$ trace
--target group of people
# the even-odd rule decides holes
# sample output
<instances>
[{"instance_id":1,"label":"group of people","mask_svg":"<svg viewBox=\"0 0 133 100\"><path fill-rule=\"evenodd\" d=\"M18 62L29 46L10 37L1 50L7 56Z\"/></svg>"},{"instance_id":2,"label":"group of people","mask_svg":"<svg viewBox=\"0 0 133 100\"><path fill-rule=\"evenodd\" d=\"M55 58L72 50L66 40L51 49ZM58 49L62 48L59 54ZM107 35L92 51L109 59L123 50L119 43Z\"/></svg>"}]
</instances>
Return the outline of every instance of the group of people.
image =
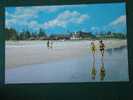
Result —
<instances>
[{"instance_id":1,"label":"group of people","mask_svg":"<svg viewBox=\"0 0 133 100\"><path fill-rule=\"evenodd\" d=\"M101 53L102 56L104 56L105 45L104 44L102 40L100 40L99 43L99 49ZM96 46L94 42L91 42L91 48L93 56L95 55L96 50Z\"/></svg>"},{"instance_id":2,"label":"group of people","mask_svg":"<svg viewBox=\"0 0 133 100\"><path fill-rule=\"evenodd\" d=\"M104 56L104 52L105 46L102 40L100 40L99 43L99 49L101 53L102 56ZM95 43L93 42L95 41L91 42L91 49L93 56L94 56L97 49ZM48 40L47 43L47 48L53 48L53 41Z\"/></svg>"},{"instance_id":3,"label":"group of people","mask_svg":"<svg viewBox=\"0 0 133 100\"><path fill-rule=\"evenodd\" d=\"M102 56L101 61L100 69L99 73L100 77L100 80L103 80L105 76L105 71L103 57L104 55L105 45L101 39L99 42L99 49L101 53ZM93 81L95 79L96 73L95 62L95 58L96 46L94 42L91 42L91 48L94 60L93 58L93 64L91 73Z\"/></svg>"}]
</instances>

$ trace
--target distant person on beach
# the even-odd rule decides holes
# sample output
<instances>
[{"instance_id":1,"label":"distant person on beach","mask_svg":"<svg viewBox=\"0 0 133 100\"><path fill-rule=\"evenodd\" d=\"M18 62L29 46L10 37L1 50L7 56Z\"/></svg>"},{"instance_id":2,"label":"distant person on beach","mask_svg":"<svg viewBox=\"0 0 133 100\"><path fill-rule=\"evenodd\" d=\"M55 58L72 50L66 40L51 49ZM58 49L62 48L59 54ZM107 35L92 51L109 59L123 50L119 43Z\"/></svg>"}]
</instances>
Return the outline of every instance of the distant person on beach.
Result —
<instances>
[{"instance_id":1,"label":"distant person on beach","mask_svg":"<svg viewBox=\"0 0 133 100\"><path fill-rule=\"evenodd\" d=\"M102 40L99 41L100 45L99 47L100 49L101 55L104 56L104 52L105 46Z\"/></svg>"},{"instance_id":2,"label":"distant person on beach","mask_svg":"<svg viewBox=\"0 0 133 100\"><path fill-rule=\"evenodd\" d=\"M93 42L91 42L91 49L93 56L94 57L96 49L95 43Z\"/></svg>"},{"instance_id":3,"label":"distant person on beach","mask_svg":"<svg viewBox=\"0 0 133 100\"><path fill-rule=\"evenodd\" d=\"M50 41L48 39L47 44L47 48L51 47L50 46Z\"/></svg>"}]
</instances>

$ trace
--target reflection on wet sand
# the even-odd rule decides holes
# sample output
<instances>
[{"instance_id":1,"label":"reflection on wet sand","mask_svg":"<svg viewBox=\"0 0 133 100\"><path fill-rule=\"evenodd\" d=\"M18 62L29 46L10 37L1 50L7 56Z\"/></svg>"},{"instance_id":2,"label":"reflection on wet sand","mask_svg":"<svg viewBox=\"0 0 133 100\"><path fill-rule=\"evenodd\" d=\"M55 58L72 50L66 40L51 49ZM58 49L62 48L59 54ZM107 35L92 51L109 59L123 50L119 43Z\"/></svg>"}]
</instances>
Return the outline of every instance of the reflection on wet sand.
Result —
<instances>
[{"instance_id":1,"label":"reflection on wet sand","mask_svg":"<svg viewBox=\"0 0 133 100\"><path fill-rule=\"evenodd\" d=\"M95 59L95 57L93 57L93 61L91 73L91 77L94 81L95 80L96 72Z\"/></svg>"},{"instance_id":2,"label":"reflection on wet sand","mask_svg":"<svg viewBox=\"0 0 133 100\"><path fill-rule=\"evenodd\" d=\"M106 73L105 74L106 70L105 72L104 61L104 59L105 58L101 57L101 62L99 68L99 76L100 80L104 80ZM91 79L94 80L95 80L97 71L96 68L95 57L93 57L93 61L91 71Z\"/></svg>"},{"instance_id":3,"label":"reflection on wet sand","mask_svg":"<svg viewBox=\"0 0 133 100\"><path fill-rule=\"evenodd\" d=\"M124 50L126 50L124 49L128 47L126 46L121 46L117 48L110 48L106 50L109 55L112 55L113 52L119 52L120 53Z\"/></svg>"},{"instance_id":4,"label":"reflection on wet sand","mask_svg":"<svg viewBox=\"0 0 133 100\"><path fill-rule=\"evenodd\" d=\"M125 48L122 50L121 48L119 52L114 50L113 51L112 55L110 55L105 51L104 59L100 58L103 56L99 55L94 55L95 59L93 59L93 55L87 55L84 57L78 58L80 57L74 58L53 62L44 64L26 65L22 67L15 68L6 70L5 73L5 82L6 84L21 83L54 83L59 82L63 83L72 82L110 82L125 81L129 81L128 77L128 73L127 52L127 48ZM117 61L116 59L117 57Z\"/></svg>"},{"instance_id":5,"label":"reflection on wet sand","mask_svg":"<svg viewBox=\"0 0 133 100\"><path fill-rule=\"evenodd\" d=\"M104 80L106 73L105 73L104 60L102 56L101 58L101 62L99 74L100 78L100 80Z\"/></svg>"}]
</instances>

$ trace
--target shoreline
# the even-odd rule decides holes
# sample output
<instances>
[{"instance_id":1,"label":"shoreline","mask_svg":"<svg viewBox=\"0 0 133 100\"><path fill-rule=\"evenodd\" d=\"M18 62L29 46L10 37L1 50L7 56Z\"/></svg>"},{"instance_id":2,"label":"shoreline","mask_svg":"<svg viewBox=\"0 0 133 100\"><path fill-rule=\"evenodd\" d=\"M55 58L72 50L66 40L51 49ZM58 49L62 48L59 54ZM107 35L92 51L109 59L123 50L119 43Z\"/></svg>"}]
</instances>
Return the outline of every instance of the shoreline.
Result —
<instances>
[{"instance_id":1,"label":"shoreline","mask_svg":"<svg viewBox=\"0 0 133 100\"><path fill-rule=\"evenodd\" d=\"M33 45L42 44L46 45L47 41L48 40L29 40L25 41L6 41L5 44L6 46L10 45L11 46L18 46ZM106 45L108 45L104 48L107 49L114 48L118 48L122 46L127 46L127 40L125 39L113 39L111 40L103 40L105 44ZM65 40L66 41L60 40L51 40L55 43L60 43L58 42L63 43L64 42L65 43L72 42L70 43L81 42L88 42L88 46L89 45L91 41L93 41L93 40ZM100 40L94 40L95 44L96 44L96 45L98 49L99 42L98 41Z\"/></svg>"},{"instance_id":2,"label":"shoreline","mask_svg":"<svg viewBox=\"0 0 133 100\"><path fill-rule=\"evenodd\" d=\"M54 41L53 48L54 49L48 49L46 46L46 41L19 41L18 43L9 41L7 42L6 43L6 51L5 49L6 55L6 67L4 68L8 69L17 67L27 65L40 64L44 64L56 61L63 60L67 59L80 57L88 55L91 55L90 44L91 41L85 40L83 41ZM114 48L119 48L123 46L127 46L127 41L125 40L103 40L105 44L105 50L106 50ZM97 46L97 51L98 49L98 41L95 41ZM97 52L99 52L98 50Z\"/></svg>"}]
</instances>

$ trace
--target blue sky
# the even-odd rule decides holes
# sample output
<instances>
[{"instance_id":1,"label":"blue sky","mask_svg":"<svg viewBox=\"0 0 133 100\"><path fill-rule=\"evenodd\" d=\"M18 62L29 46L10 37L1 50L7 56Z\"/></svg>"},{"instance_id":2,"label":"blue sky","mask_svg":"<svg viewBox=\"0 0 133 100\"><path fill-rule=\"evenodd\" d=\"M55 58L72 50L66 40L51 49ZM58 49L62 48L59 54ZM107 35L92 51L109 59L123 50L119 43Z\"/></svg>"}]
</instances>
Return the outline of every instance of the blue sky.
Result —
<instances>
[{"instance_id":1,"label":"blue sky","mask_svg":"<svg viewBox=\"0 0 133 100\"><path fill-rule=\"evenodd\" d=\"M6 17L5 23L5 27L10 28L15 28L16 30L20 32L24 30L28 30L32 32L37 32L40 28L44 30L49 34L55 34L59 33L60 34L70 32L80 31L91 32L95 33L112 31L113 32L119 32L126 33L126 14L125 3L112 3L108 4L104 3L106 4L91 4L73 5L53 6L38 6L18 7L9 7L5 8L5 19Z\"/></svg>"}]
</instances>

